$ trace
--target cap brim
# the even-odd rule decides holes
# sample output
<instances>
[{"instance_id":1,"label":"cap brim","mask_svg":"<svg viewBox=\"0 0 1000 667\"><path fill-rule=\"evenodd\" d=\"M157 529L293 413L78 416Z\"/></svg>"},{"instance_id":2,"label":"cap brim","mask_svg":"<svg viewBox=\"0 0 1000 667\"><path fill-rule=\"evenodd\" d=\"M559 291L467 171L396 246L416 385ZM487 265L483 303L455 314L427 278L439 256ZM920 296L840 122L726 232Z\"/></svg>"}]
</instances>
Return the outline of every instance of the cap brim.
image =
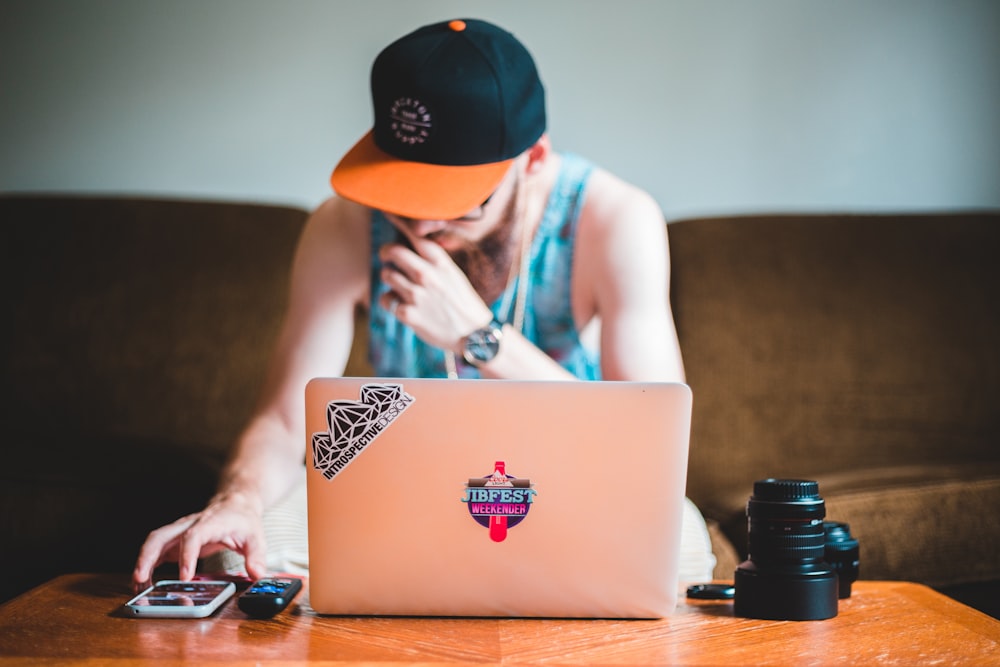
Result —
<instances>
[{"instance_id":1,"label":"cap brim","mask_svg":"<svg viewBox=\"0 0 1000 667\"><path fill-rule=\"evenodd\" d=\"M387 154L376 146L370 131L344 156L331 175L330 181L333 188L340 196L368 207L410 218L432 220L449 220L463 216L481 205L498 187L513 161L466 166L446 166L401 160Z\"/></svg>"}]
</instances>

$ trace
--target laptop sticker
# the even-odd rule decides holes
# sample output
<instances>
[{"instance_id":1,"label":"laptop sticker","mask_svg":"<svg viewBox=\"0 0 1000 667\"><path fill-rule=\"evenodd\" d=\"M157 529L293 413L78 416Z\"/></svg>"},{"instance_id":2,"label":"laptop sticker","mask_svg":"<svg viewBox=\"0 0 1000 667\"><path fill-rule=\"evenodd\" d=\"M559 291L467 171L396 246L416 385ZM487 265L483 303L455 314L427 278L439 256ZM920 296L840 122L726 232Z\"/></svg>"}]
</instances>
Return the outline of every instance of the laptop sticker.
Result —
<instances>
[{"instance_id":1,"label":"laptop sticker","mask_svg":"<svg viewBox=\"0 0 1000 667\"><path fill-rule=\"evenodd\" d=\"M317 432L312 435L313 466L330 481L346 468L358 456L415 401L414 397L406 393L401 384L383 384L373 383L363 385L360 390L360 401L342 399L334 400L328 403L326 412L328 428L327 432Z\"/></svg>"},{"instance_id":2,"label":"laptop sticker","mask_svg":"<svg viewBox=\"0 0 1000 667\"><path fill-rule=\"evenodd\" d=\"M465 495L462 499L473 519L482 526L488 528L490 538L495 542L502 542L506 539L508 529L515 527L526 517L537 493L528 479L520 479L505 473L505 461L496 461L493 474L479 478L470 478L465 488Z\"/></svg>"}]
</instances>

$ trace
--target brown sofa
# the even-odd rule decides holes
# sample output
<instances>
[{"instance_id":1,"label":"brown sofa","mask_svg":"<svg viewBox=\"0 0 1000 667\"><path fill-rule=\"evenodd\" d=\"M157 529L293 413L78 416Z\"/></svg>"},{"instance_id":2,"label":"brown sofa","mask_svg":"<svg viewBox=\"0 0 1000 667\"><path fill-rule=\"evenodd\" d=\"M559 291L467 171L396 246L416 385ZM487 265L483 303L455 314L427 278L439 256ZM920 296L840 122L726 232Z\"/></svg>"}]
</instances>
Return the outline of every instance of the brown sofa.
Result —
<instances>
[{"instance_id":1,"label":"brown sofa","mask_svg":"<svg viewBox=\"0 0 1000 667\"><path fill-rule=\"evenodd\" d=\"M670 227L675 314L695 403L688 490L711 524L719 576L730 578L742 550L746 527L743 509L754 480L768 475L816 478L832 519L847 521L861 542L862 578L914 579L963 594L962 585L995 591L1000 577L1000 438L1000 315L998 309L1000 214L990 213L888 216L790 216L676 221ZM4 405L6 432L0 476L0 568L18 575L4 579L0 600L58 573L72 570L128 571L147 530L202 506L211 493L227 447L249 415L286 300L288 269L306 210L262 204L63 196L3 196L0 200L4 229L6 303L13 316L5 335ZM357 338L349 374L365 374L364 338Z\"/></svg>"},{"instance_id":2,"label":"brown sofa","mask_svg":"<svg viewBox=\"0 0 1000 667\"><path fill-rule=\"evenodd\" d=\"M870 579L911 579L976 597L996 610L1000 569L1000 264L1000 214L993 212L926 215L825 215L686 220L671 224L672 300L688 377L695 398L688 483L689 495L742 554L746 533L745 506L755 478L800 477L818 480L829 518L849 523L861 546L861 575ZM723 576L732 571L732 561L716 570Z\"/></svg>"}]
</instances>

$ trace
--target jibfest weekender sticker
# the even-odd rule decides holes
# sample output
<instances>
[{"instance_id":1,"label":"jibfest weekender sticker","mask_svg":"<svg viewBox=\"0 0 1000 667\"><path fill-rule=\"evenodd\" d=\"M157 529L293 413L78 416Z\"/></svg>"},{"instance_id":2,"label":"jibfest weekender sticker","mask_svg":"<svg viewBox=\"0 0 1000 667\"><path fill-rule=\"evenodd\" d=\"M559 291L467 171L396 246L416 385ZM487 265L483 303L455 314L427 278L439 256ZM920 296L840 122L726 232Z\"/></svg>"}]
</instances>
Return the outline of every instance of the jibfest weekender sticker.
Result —
<instances>
[{"instance_id":1,"label":"jibfest weekender sticker","mask_svg":"<svg viewBox=\"0 0 1000 667\"><path fill-rule=\"evenodd\" d=\"M330 481L341 472L415 401L414 397L406 393L400 384L373 384L362 385L360 392L360 401L344 400L334 400L327 404L327 417L328 431L313 433L312 440L313 466Z\"/></svg>"},{"instance_id":2,"label":"jibfest weekender sticker","mask_svg":"<svg viewBox=\"0 0 1000 667\"><path fill-rule=\"evenodd\" d=\"M531 507L536 492L529 480L525 478L520 479L506 474L504 461L496 461L493 474L485 477L469 479L462 502L467 503L469 513L476 522L489 529L489 536L495 542L501 542L506 539L508 529L515 527L526 517Z\"/></svg>"}]
</instances>

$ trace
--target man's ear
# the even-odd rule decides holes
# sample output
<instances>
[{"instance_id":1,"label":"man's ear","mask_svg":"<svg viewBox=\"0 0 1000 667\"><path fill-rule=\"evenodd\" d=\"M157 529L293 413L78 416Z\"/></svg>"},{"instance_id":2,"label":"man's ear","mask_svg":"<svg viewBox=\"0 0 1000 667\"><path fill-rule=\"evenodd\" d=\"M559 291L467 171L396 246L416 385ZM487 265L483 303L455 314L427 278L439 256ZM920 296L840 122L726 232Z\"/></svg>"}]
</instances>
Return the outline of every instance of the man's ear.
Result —
<instances>
[{"instance_id":1,"label":"man's ear","mask_svg":"<svg viewBox=\"0 0 1000 667\"><path fill-rule=\"evenodd\" d=\"M541 171L552 153L551 143L547 134L543 134L526 152L527 156L526 174L532 175Z\"/></svg>"}]
</instances>

